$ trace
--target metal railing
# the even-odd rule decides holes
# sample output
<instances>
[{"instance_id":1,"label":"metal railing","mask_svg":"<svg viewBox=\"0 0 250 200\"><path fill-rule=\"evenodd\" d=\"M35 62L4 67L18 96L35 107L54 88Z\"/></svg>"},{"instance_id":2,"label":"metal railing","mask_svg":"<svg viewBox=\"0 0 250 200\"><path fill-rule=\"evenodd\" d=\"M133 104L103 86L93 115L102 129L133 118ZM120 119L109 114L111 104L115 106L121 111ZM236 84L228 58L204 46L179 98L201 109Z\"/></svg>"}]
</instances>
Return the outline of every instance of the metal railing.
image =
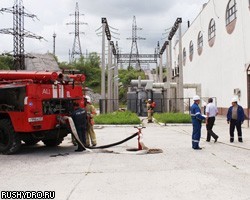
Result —
<instances>
[{"instance_id":1,"label":"metal railing","mask_svg":"<svg viewBox=\"0 0 250 200\"><path fill-rule=\"evenodd\" d=\"M156 107L154 108L154 112L158 113L169 112L179 112L178 103L179 101L183 102L184 113L190 113L190 107L191 107L193 103L193 99L191 98L153 98L153 100L156 104ZM126 103L127 107L127 110L129 110L133 112L138 114L140 116L146 116L147 114L147 110L146 105L147 99L127 99ZM116 111L119 109L119 103L117 99L100 99L99 101L100 109L100 113L104 113ZM207 102L209 97L202 97L200 103L200 107L203 108L201 113L204 113L204 102L208 103ZM214 100L215 106L217 102L217 101L216 97L212 97ZM102 105L103 105L103 100L105 103L105 111L104 109Z\"/></svg>"}]
</instances>

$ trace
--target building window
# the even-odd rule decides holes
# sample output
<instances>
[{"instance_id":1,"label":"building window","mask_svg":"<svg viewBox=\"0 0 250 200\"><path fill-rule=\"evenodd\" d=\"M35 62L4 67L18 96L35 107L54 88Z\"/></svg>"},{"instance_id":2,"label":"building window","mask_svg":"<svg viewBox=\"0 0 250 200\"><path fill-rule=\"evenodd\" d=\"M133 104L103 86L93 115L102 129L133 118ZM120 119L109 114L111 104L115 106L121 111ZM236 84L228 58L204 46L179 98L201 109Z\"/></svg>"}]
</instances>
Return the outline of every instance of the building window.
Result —
<instances>
[{"instance_id":1,"label":"building window","mask_svg":"<svg viewBox=\"0 0 250 200\"><path fill-rule=\"evenodd\" d=\"M211 19L209 24L208 33L208 42L210 47L212 47L214 44L216 34L215 33L216 30L215 21L214 19Z\"/></svg>"},{"instance_id":2,"label":"building window","mask_svg":"<svg viewBox=\"0 0 250 200\"><path fill-rule=\"evenodd\" d=\"M185 67L186 61L186 49L184 47L183 52L183 64Z\"/></svg>"},{"instance_id":3,"label":"building window","mask_svg":"<svg viewBox=\"0 0 250 200\"><path fill-rule=\"evenodd\" d=\"M226 15L226 25L230 24L232 21L236 19L236 11L237 13L236 6L236 1L234 0L230 0L227 6Z\"/></svg>"},{"instance_id":4,"label":"building window","mask_svg":"<svg viewBox=\"0 0 250 200\"><path fill-rule=\"evenodd\" d=\"M197 49L198 53L198 55L201 55L203 47L203 35L201 31L200 31L198 35L197 43L198 47Z\"/></svg>"},{"instance_id":5,"label":"building window","mask_svg":"<svg viewBox=\"0 0 250 200\"><path fill-rule=\"evenodd\" d=\"M230 0L228 3L226 11L226 28L228 33L231 34L233 31L235 27L236 23L237 16L236 15L237 10L236 9L236 0Z\"/></svg>"},{"instance_id":6,"label":"building window","mask_svg":"<svg viewBox=\"0 0 250 200\"><path fill-rule=\"evenodd\" d=\"M190 41L189 50L189 58L191 62L193 58L193 43L194 42Z\"/></svg>"}]
</instances>

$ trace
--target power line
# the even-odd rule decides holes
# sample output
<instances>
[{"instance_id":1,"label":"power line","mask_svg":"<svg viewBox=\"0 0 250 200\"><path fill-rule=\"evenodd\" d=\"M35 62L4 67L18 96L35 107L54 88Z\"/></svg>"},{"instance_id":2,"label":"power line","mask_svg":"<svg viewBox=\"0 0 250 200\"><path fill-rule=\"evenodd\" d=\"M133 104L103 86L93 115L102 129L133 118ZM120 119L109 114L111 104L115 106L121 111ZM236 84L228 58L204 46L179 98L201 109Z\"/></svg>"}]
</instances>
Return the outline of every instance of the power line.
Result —
<instances>
[{"instance_id":1,"label":"power line","mask_svg":"<svg viewBox=\"0 0 250 200\"><path fill-rule=\"evenodd\" d=\"M14 64L14 68L17 70L24 70L25 68L25 58L24 41L24 37L32 38L37 39L43 39L43 37L35 35L35 34L31 32L24 29L24 17L29 17L33 19L36 18L37 20L37 16L33 14L29 14L25 12L24 11L23 0L15 0L15 2L12 8L4 8L0 9L0 12L5 12L14 14L13 15L13 28L0 29L0 33L3 34L9 34L13 35L13 50Z\"/></svg>"}]
</instances>

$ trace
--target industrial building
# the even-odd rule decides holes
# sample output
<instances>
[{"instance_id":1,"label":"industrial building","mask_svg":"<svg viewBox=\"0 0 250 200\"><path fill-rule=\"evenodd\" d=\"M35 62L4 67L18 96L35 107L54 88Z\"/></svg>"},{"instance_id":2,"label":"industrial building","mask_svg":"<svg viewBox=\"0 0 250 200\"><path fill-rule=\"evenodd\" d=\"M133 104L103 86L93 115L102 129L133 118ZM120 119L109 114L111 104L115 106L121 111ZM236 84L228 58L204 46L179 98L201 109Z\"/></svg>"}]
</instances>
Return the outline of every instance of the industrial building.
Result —
<instances>
[{"instance_id":1,"label":"industrial building","mask_svg":"<svg viewBox=\"0 0 250 200\"><path fill-rule=\"evenodd\" d=\"M182 35L181 41L182 43L182 58L183 76L183 84L201 84L201 95L206 102L206 97L215 97L220 114L226 114L228 108L231 104L232 97L237 96L239 100L239 104L244 107L246 116L249 116L250 98L250 10L250 0L211 0L203 5L203 9ZM178 76L178 72L179 62L179 46L177 42L173 47L173 72L172 81ZM195 94L195 89L184 89L184 98L191 97Z\"/></svg>"}]
</instances>

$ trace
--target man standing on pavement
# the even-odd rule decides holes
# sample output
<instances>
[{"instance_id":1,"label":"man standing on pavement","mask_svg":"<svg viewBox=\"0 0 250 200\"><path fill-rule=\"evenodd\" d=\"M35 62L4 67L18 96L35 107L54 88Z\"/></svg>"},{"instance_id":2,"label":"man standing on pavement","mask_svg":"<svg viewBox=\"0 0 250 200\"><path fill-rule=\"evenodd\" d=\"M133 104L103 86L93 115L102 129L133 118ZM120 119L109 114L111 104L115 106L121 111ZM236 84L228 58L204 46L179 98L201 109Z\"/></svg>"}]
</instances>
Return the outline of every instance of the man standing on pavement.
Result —
<instances>
[{"instance_id":1,"label":"man standing on pavement","mask_svg":"<svg viewBox=\"0 0 250 200\"><path fill-rule=\"evenodd\" d=\"M209 142L210 142L211 136L214 138L214 142L217 142L218 136L214 133L212 129L215 121L215 117L216 117L218 113L218 109L217 108L213 103L213 99L211 98L209 98L208 101L208 103L206 107L206 123L207 133L207 137L206 141Z\"/></svg>"},{"instance_id":2,"label":"man standing on pavement","mask_svg":"<svg viewBox=\"0 0 250 200\"><path fill-rule=\"evenodd\" d=\"M86 143L86 136L85 138L86 132L86 127L87 117L87 113L85 109L80 107L79 104L80 103L74 102L73 107L74 105L74 110L72 114L72 118L74 122L77 133L80 140L83 145L87 144ZM84 149L80 143L78 141L78 148L74 151L79 152L80 152L84 150Z\"/></svg>"},{"instance_id":3,"label":"man standing on pavement","mask_svg":"<svg viewBox=\"0 0 250 200\"><path fill-rule=\"evenodd\" d=\"M86 95L85 98L85 104L86 108L85 106L87 113L87 124L86 141L86 146L90 146L90 140L92 145L92 146L96 146L97 144L96 138L96 134L95 134L93 126L94 126L94 121L93 117L96 115L96 111L94 106L91 103L91 99L90 97Z\"/></svg>"},{"instance_id":4,"label":"man standing on pavement","mask_svg":"<svg viewBox=\"0 0 250 200\"><path fill-rule=\"evenodd\" d=\"M201 111L199 107L200 99L201 98L197 95L196 94L193 98L194 103L193 104L191 107L190 111L191 115L193 128L192 139L192 148L195 150L199 150L203 149L199 146L199 143L201 135L202 120L203 120L206 118L201 115Z\"/></svg>"},{"instance_id":5,"label":"man standing on pavement","mask_svg":"<svg viewBox=\"0 0 250 200\"><path fill-rule=\"evenodd\" d=\"M241 125L243 124L244 120L244 112L243 108L239 105L238 106L237 100L238 102L237 98L234 97L232 100L232 105L233 106L229 107L227 115L227 123L230 124L230 141L231 143L234 142L234 133L235 127L236 127L238 135L238 140L239 142L243 142L242 137L242 132Z\"/></svg>"}]
</instances>

